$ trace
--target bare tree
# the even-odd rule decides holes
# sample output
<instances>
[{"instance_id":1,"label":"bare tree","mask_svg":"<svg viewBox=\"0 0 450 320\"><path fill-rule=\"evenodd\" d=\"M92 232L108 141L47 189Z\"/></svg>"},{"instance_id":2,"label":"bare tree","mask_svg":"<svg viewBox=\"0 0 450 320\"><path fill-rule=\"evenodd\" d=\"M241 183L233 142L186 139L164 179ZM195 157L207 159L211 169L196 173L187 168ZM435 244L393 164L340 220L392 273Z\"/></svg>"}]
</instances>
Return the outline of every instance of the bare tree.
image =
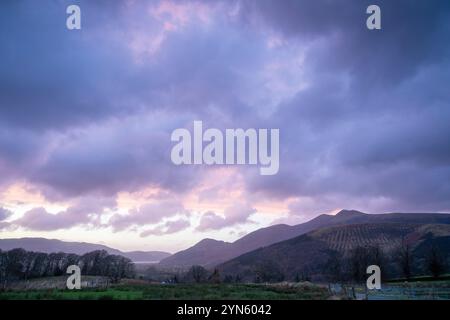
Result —
<instances>
[{"instance_id":1,"label":"bare tree","mask_svg":"<svg viewBox=\"0 0 450 320\"><path fill-rule=\"evenodd\" d=\"M384 274L385 264L385 258L384 254L382 250L379 246L375 245L373 246L359 246L350 251L349 258L348 256L347 262L349 266L349 274L351 280L358 282L366 281L367 275L366 271L368 266L373 265L377 265L381 269L382 275ZM340 259L339 255L337 253L329 259L329 271L334 271L334 275L344 277L344 275L339 275Z\"/></svg>"},{"instance_id":2,"label":"bare tree","mask_svg":"<svg viewBox=\"0 0 450 320\"><path fill-rule=\"evenodd\" d=\"M441 252L440 251L437 247L433 244L430 249L429 254L426 259L426 265L427 269L431 274L434 278L438 278L440 275L444 273L445 269L445 262Z\"/></svg>"},{"instance_id":3,"label":"bare tree","mask_svg":"<svg viewBox=\"0 0 450 320\"><path fill-rule=\"evenodd\" d=\"M0 285L1 285L0 289L4 290L6 288L7 284L7 273L8 259L7 252L0 250Z\"/></svg>"},{"instance_id":4,"label":"bare tree","mask_svg":"<svg viewBox=\"0 0 450 320\"><path fill-rule=\"evenodd\" d=\"M200 283L206 281L208 273L206 269L201 266L197 265L195 265L191 267L191 268L188 272L188 278L192 278L196 283Z\"/></svg>"},{"instance_id":5,"label":"bare tree","mask_svg":"<svg viewBox=\"0 0 450 320\"><path fill-rule=\"evenodd\" d=\"M380 246L376 245L372 246L371 245L368 249L369 261L368 265L366 267L369 265L375 265L379 267L381 272L381 278L384 280L386 276L386 271L387 267L386 260L387 260L385 255L383 251Z\"/></svg>"},{"instance_id":6,"label":"bare tree","mask_svg":"<svg viewBox=\"0 0 450 320\"><path fill-rule=\"evenodd\" d=\"M255 271L255 276L254 280L256 283L263 282L280 282L284 280L285 276L280 267L275 263L269 260L262 262L257 265Z\"/></svg>"},{"instance_id":7,"label":"bare tree","mask_svg":"<svg viewBox=\"0 0 450 320\"><path fill-rule=\"evenodd\" d=\"M350 275L352 280L356 282L360 282L364 280L366 273L366 269L368 265L369 257L368 251L366 247L359 246L351 251L349 260L350 266Z\"/></svg>"},{"instance_id":8,"label":"bare tree","mask_svg":"<svg viewBox=\"0 0 450 320\"><path fill-rule=\"evenodd\" d=\"M409 280L411 278L412 274L412 269L413 259L412 250L410 245L404 238L399 249L398 256L398 263L401 271L404 277Z\"/></svg>"},{"instance_id":9,"label":"bare tree","mask_svg":"<svg viewBox=\"0 0 450 320\"><path fill-rule=\"evenodd\" d=\"M218 269L214 269L214 270L210 277L209 278L209 282L217 284L221 282L221 279L220 274Z\"/></svg>"},{"instance_id":10,"label":"bare tree","mask_svg":"<svg viewBox=\"0 0 450 320\"><path fill-rule=\"evenodd\" d=\"M328 260L325 265L325 273L329 276L330 280L335 282L339 282L343 280L342 267L342 261L341 257L338 252L334 251L330 253L330 255Z\"/></svg>"}]
</instances>

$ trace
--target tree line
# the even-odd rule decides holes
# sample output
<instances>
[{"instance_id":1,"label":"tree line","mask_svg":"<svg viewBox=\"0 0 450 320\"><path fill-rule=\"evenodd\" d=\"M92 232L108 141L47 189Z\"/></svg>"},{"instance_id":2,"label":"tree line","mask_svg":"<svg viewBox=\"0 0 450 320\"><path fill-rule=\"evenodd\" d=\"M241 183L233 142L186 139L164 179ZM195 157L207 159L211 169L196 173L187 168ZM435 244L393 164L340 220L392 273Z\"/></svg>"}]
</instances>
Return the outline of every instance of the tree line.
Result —
<instances>
[{"instance_id":1,"label":"tree line","mask_svg":"<svg viewBox=\"0 0 450 320\"><path fill-rule=\"evenodd\" d=\"M425 248L425 252L419 253L413 249L408 242L402 241L397 248L387 252L378 246L358 246L344 253L332 250L328 250L328 259L316 265L305 265L295 270L285 270L273 260L261 261L254 265L251 270L245 271L241 274L237 271L232 273L222 274L218 269L208 270L201 266L196 265L184 272L179 272L175 274L159 271L154 267L147 269L147 279L160 282L179 283L238 283L243 282L264 283L288 281L300 282L313 280L318 281L362 283L368 279L367 266L376 265L380 267L382 280L404 279L408 280L416 276L429 276L437 279L450 271L450 265L448 261L448 251L439 247L433 243ZM161 277L157 277L159 272Z\"/></svg>"},{"instance_id":2,"label":"tree line","mask_svg":"<svg viewBox=\"0 0 450 320\"><path fill-rule=\"evenodd\" d=\"M27 251L23 249L15 249L8 251L4 251L0 250L0 287L5 288L9 282L13 281L30 279L34 278L66 275L67 268L71 265L79 265L82 275L102 276L107 277L113 282L116 282L122 278L134 277L135 273L133 264L131 260L122 256L109 254L104 250L93 251L82 255L63 253L64 252L52 253L47 253Z\"/></svg>"},{"instance_id":3,"label":"tree line","mask_svg":"<svg viewBox=\"0 0 450 320\"><path fill-rule=\"evenodd\" d=\"M370 265L376 265L380 267L382 278L386 279L391 278L402 278L408 281L415 276L430 276L436 279L450 271L445 254L439 247L433 244L429 246L426 254L422 256L415 254L410 244L403 240L399 247L388 255L379 246L371 246L357 247L350 251L347 255L343 256L337 252L332 252L327 262L324 267L324 272L330 281L339 282L364 282L367 278L366 268Z\"/></svg>"}]
</instances>

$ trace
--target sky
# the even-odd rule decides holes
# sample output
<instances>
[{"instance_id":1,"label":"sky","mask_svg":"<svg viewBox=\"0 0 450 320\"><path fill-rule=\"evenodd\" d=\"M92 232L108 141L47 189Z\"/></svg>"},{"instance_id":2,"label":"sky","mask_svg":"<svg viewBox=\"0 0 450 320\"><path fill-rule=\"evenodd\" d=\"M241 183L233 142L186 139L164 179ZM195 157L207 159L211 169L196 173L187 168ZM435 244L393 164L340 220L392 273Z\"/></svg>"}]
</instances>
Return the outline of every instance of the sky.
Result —
<instances>
[{"instance_id":1,"label":"sky","mask_svg":"<svg viewBox=\"0 0 450 320\"><path fill-rule=\"evenodd\" d=\"M150 1L2 0L0 9L0 238L41 237L100 243L124 250L162 250L173 252L190 246L204 238L232 241L256 229L278 223L301 223L324 213L333 214L344 208L372 213L395 212L450 212L450 2L446 0L348 1L260 0L172 0ZM178 128L191 128L196 119L208 128L280 128L280 169L277 175L261 176L258 167L246 165L176 166L171 161L171 133ZM81 30L67 30L66 7L75 3L81 8ZM375 3L381 8L382 30L368 30L366 8Z\"/></svg>"}]
</instances>

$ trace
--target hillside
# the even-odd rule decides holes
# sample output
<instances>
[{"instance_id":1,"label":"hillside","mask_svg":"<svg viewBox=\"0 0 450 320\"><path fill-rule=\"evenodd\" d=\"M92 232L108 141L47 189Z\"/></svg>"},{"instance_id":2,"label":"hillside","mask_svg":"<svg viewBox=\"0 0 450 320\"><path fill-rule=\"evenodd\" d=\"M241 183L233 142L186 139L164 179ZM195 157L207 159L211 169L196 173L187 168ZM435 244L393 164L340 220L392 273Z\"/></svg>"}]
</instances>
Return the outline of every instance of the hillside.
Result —
<instances>
[{"instance_id":1,"label":"hillside","mask_svg":"<svg viewBox=\"0 0 450 320\"><path fill-rule=\"evenodd\" d=\"M263 273L279 274L288 279L294 279L297 275L306 273L313 278L321 278L326 271L327 264L332 256L343 258L348 257L353 250L359 247L379 247L391 262L396 258L397 252L404 243L408 243L417 261L423 260L424 256L429 250L431 243L437 243L446 257L450 259L450 224L436 224L369 223L365 224L356 224L324 228L247 253L217 266L223 275L239 275L240 279L254 281L256 275ZM397 272L390 265L390 274ZM421 266L416 264L417 269Z\"/></svg>"},{"instance_id":2,"label":"hillside","mask_svg":"<svg viewBox=\"0 0 450 320\"><path fill-rule=\"evenodd\" d=\"M159 251L137 251L125 252L99 244L80 242L68 242L54 239L36 238L20 238L18 239L0 239L0 249L5 251L17 248L22 248L29 251L48 253L59 252L72 253L80 255L97 250L106 250L109 254L120 255L128 258L135 262L157 262L164 258L170 256L170 253Z\"/></svg>"},{"instance_id":3,"label":"hillside","mask_svg":"<svg viewBox=\"0 0 450 320\"><path fill-rule=\"evenodd\" d=\"M431 223L450 224L450 214L422 213L400 213L378 214L367 214L354 210L343 210L335 215L321 215L305 223L292 226L281 224L259 229L231 243L208 239L208 245L203 244L203 240L195 245L185 250L176 253L160 262L160 266L167 267L188 267L195 264L207 267L213 267L221 263L243 254L259 248L268 246L275 243L290 239L320 228L342 225L369 223L382 223L386 222L399 223Z\"/></svg>"},{"instance_id":4,"label":"hillside","mask_svg":"<svg viewBox=\"0 0 450 320\"><path fill-rule=\"evenodd\" d=\"M214 240L215 239L204 239L189 249L177 252L175 257L170 256L160 261L159 265L166 267L188 267L194 265L212 266L221 262L228 257L228 254L231 250L232 244L227 242Z\"/></svg>"}]
</instances>

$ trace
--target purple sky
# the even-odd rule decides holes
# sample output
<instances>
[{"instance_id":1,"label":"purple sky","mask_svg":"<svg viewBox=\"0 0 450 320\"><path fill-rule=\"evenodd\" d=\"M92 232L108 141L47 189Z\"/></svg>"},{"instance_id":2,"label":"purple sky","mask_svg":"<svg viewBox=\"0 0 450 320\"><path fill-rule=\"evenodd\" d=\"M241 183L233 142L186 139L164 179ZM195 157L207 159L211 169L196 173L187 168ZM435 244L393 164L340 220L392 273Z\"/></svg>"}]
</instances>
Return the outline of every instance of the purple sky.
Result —
<instances>
[{"instance_id":1,"label":"purple sky","mask_svg":"<svg viewBox=\"0 0 450 320\"><path fill-rule=\"evenodd\" d=\"M1 237L40 236L70 240L100 242L126 249L157 249L173 251L184 248L205 237L231 240L260 227L279 222L295 223L344 208L376 213L397 211L420 212L449 212L450 205L450 2L446 0L351 1L253 0L207 1L125 1L5 0L0 2L0 222ZM280 172L273 176L261 176L256 166L174 166L170 160L171 132L177 128L192 128L193 120L201 120L207 128L280 128ZM382 9L382 31L369 31L366 27L366 7L377 3ZM66 30L66 6L78 3L82 12L82 31Z\"/></svg>"}]
</instances>

